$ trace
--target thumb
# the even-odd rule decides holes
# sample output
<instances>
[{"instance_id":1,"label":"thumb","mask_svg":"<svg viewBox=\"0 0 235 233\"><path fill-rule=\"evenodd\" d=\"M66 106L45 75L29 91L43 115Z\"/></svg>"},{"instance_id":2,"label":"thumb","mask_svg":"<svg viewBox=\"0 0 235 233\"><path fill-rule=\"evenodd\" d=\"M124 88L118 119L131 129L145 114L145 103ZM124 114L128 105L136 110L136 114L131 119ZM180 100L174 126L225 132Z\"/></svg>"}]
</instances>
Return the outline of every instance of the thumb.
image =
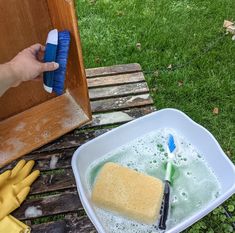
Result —
<instances>
[{"instance_id":1,"label":"thumb","mask_svg":"<svg viewBox=\"0 0 235 233\"><path fill-rule=\"evenodd\" d=\"M41 72L49 71L53 71L59 68L59 64L55 62L48 62L44 63L41 63Z\"/></svg>"}]
</instances>

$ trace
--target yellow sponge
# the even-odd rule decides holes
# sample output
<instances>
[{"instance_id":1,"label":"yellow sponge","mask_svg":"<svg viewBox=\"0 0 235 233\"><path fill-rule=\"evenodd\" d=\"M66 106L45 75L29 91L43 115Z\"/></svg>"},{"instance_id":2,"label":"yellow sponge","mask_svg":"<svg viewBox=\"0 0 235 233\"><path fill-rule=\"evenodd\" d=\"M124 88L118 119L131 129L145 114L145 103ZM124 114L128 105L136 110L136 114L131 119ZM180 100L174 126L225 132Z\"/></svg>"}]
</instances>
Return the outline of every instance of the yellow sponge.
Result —
<instances>
[{"instance_id":1,"label":"yellow sponge","mask_svg":"<svg viewBox=\"0 0 235 233\"><path fill-rule=\"evenodd\" d=\"M164 186L161 180L135 171L117 164L109 162L104 165L99 174L96 180L94 187L92 191L92 200L97 206L113 211L144 223L150 224L155 223L159 216L160 209L162 201L163 194L163 190Z\"/></svg>"}]
</instances>

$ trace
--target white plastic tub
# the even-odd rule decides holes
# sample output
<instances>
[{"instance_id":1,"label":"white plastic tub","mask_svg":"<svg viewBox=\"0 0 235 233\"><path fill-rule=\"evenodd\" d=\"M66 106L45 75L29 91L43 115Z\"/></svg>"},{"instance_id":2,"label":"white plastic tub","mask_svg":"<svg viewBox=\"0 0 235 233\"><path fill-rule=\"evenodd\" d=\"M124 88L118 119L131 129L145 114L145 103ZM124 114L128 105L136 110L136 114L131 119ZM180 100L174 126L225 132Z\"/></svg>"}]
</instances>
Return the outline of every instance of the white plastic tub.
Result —
<instances>
[{"instance_id":1,"label":"white plastic tub","mask_svg":"<svg viewBox=\"0 0 235 233\"><path fill-rule=\"evenodd\" d=\"M235 193L235 167L225 154L216 140L210 132L203 127L191 120L187 115L180 111L175 109L162 109L164 110L157 111L137 119L112 130L92 140L78 148L75 152L72 159L72 166L76 181L78 191L80 199L87 214L99 233L104 233L106 232L93 209L93 205L90 199L90 195L86 183L86 172L90 164L98 158L115 149L131 141L140 136L155 130L166 127L171 128L177 131L191 142L204 156L208 164L213 170L221 185L221 194L213 201L193 215L166 232L167 233L175 233L180 232L194 223L218 206Z\"/></svg>"}]
</instances>

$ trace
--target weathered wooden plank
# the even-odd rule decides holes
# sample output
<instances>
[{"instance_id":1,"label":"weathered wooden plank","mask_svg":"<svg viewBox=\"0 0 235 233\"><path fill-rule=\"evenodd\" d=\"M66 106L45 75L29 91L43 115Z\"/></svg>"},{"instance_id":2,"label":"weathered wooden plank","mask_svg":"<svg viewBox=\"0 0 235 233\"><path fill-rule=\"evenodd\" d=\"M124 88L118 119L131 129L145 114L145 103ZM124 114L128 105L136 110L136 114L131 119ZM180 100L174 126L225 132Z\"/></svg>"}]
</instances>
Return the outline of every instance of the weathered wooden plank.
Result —
<instances>
[{"instance_id":1,"label":"weathered wooden plank","mask_svg":"<svg viewBox=\"0 0 235 233\"><path fill-rule=\"evenodd\" d=\"M67 225L65 220L60 220L60 221L44 223L43 224L33 225L31 227L31 232L34 233L64 233L68 232L67 229Z\"/></svg>"},{"instance_id":2,"label":"weathered wooden plank","mask_svg":"<svg viewBox=\"0 0 235 233\"><path fill-rule=\"evenodd\" d=\"M53 143L51 143L46 146L42 147L42 148L35 151L33 152L37 153L46 152L56 150L63 150L67 148L76 148L81 145L102 134L108 131L110 129L101 129L97 130L93 130L79 133L73 134L69 134L64 136L57 140Z\"/></svg>"},{"instance_id":3,"label":"weathered wooden plank","mask_svg":"<svg viewBox=\"0 0 235 233\"><path fill-rule=\"evenodd\" d=\"M64 192L60 194L53 195L39 198L31 199L27 199L21 206L21 207L13 212L13 215L17 218L21 220L31 219L35 219L35 218L48 216L60 214L71 212L79 211L84 211L81 203L78 196L77 192L73 191L75 192ZM37 208L38 215L36 216L25 216L25 212L29 207L33 207Z\"/></svg>"},{"instance_id":4,"label":"weathered wooden plank","mask_svg":"<svg viewBox=\"0 0 235 233\"><path fill-rule=\"evenodd\" d=\"M120 111L112 112L97 114L93 115L93 120L91 125L89 126L99 126L115 124L125 123L134 119L138 118L142 116L150 113L154 111L155 110L154 106L145 106L147 107L136 108Z\"/></svg>"},{"instance_id":5,"label":"weathered wooden plank","mask_svg":"<svg viewBox=\"0 0 235 233\"><path fill-rule=\"evenodd\" d=\"M54 152L55 151L52 152L48 151L39 153L35 153L24 156L23 160L24 159L28 161L29 160L35 160L36 162L34 168L34 169L38 169L41 171L46 171L53 170L50 165L51 162L53 158L58 160L55 166L55 169L63 169L70 168L71 166L71 159L73 154L77 147L73 148L72 148L61 150ZM0 174L1 173L8 169L12 169L16 164L19 160L17 160L12 163L6 166L0 170Z\"/></svg>"},{"instance_id":6,"label":"weathered wooden plank","mask_svg":"<svg viewBox=\"0 0 235 233\"><path fill-rule=\"evenodd\" d=\"M117 110L125 109L133 107L144 106L153 104L153 102L149 94L144 94L140 95L135 95L131 96L114 98L101 100L92 101L91 104L92 111L93 113L104 112L110 111Z\"/></svg>"},{"instance_id":7,"label":"weathered wooden plank","mask_svg":"<svg viewBox=\"0 0 235 233\"><path fill-rule=\"evenodd\" d=\"M139 94L148 93L149 91L149 89L146 82L142 82L140 83L134 83L122 85L106 87L94 88L90 89L89 92L90 99L91 101L93 100L102 99L110 97L117 97L135 94Z\"/></svg>"},{"instance_id":8,"label":"weathered wooden plank","mask_svg":"<svg viewBox=\"0 0 235 233\"><path fill-rule=\"evenodd\" d=\"M53 174L41 174L37 180L36 180L32 186L30 193L31 194L38 194L47 192L58 191L62 190L67 189L75 188L76 186L74 176L72 170L73 169L64 169L66 170L60 170L58 174L58 170L57 172Z\"/></svg>"},{"instance_id":9,"label":"weathered wooden plank","mask_svg":"<svg viewBox=\"0 0 235 233\"><path fill-rule=\"evenodd\" d=\"M66 216L64 220L56 221L57 222L52 222L41 224L33 225L32 228L32 233L79 233L95 233L97 232L93 225L87 216L79 217L78 218L75 214L74 216Z\"/></svg>"},{"instance_id":10,"label":"weathered wooden plank","mask_svg":"<svg viewBox=\"0 0 235 233\"><path fill-rule=\"evenodd\" d=\"M136 73L132 73L115 75L102 77L98 77L90 79L87 79L88 87L90 88L94 87L109 86L114 86L120 84L125 84L130 83L141 82L145 81L144 76L142 72L138 72Z\"/></svg>"},{"instance_id":11,"label":"weathered wooden plank","mask_svg":"<svg viewBox=\"0 0 235 233\"><path fill-rule=\"evenodd\" d=\"M86 69L86 74L87 78L103 76L112 75L120 74L125 73L138 72L142 71L142 70L141 66L137 63L132 63L134 64L127 64L117 65L106 67L92 68Z\"/></svg>"},{"instance_id":12,"label":"weathered wooden plank","mask_svg":"<svg viewBox=\"0 0 235 233\"><path fill-rule=\"evenodd\" d=\"M69 162L68 167L70 167L71 168L61 169L56 171L52 174L53 173L41 173L37 180L32 184L30 192L30 195L40 194L45 193L58 191L72 189L76 188L76 185L73 173L71 167L71 156L67 158ZM39 170L42 171L49 168L45 167L47 163L43 164L43 168ZM34 169L39 169L37 165Z\"/></svg>"}]
</instances>

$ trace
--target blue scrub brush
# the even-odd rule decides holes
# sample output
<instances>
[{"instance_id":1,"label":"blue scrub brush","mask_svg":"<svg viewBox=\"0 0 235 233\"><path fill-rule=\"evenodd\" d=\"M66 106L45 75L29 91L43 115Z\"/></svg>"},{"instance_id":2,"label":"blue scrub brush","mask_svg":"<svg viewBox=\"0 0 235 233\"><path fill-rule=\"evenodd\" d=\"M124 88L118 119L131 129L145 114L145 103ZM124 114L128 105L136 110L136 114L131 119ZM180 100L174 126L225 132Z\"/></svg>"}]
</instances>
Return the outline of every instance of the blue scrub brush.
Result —
<instances>
[{"instance_id":1,"label":"blue scrub brush","mask_svg":"<svg viewBox=\"0 0 235 233\"><path fill-rule=\"evenodd\" d=\"M70 43L70 32L66 30L64 31L59 32L57 31L59 30L55 29L49 32L46 43L46 46L44 58L44 62L56 62L59 64L59 68L57 70L48 72L44 72L43 78L44 88L47 92L51 93L54 92L58 95L59 95L63 94L64 88L64 84L66 72L67 61Z\"/></svg>"},{"instance_id":2,"label":"blue scrub brush","mask_svg":"<svg viewBox=\"0 0 235 233\"><path fill-rule=\"evenodd\" d=\"M163 202L160 220L159 223L159 229L164 230L166 229L166 222L168 215L169 210L170 192L170 186L172 182L172 175L174 168L172 162L173 158L174 159L176 151L176 146L173 135L169 134L167 150L168 152L168 159L166 167L165 184L164 191Z\"/></svg>"}]
</instances>

